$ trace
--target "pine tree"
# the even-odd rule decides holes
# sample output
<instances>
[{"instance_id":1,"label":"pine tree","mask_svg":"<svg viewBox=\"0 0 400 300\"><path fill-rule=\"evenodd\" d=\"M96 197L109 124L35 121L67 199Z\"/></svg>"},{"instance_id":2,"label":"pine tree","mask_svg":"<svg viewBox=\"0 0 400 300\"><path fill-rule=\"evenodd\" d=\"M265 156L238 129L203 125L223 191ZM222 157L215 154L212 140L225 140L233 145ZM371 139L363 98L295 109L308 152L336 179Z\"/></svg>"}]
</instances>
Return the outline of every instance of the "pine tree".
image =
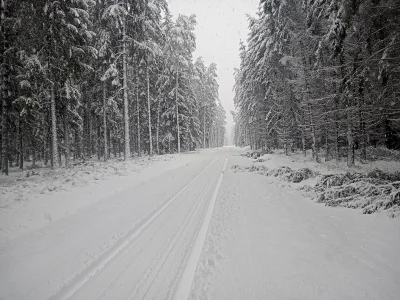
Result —
<instances>
[{"instance_id":1,"label":"pine tree","mask_svg":"<svg viewBox=\"0 0 400 300\"><path fill-rule=\"evenodd\" d=\"M240 50L241 66L235 72L235 103L237 110L235 117L235 141L241 145L250 144L251 148L270 147L282 147L287 155L289 148L301 148L304 154L311 148L313 158L319 162L319 150L324 148L325 160L335 157L339 160L345 150L348 166L354 165L358 149L361 160L367 158L366 145L387 144L394 148L399 146L395 128L399 128L397 102L383 99L393 99L393 93L398 86L398 75L395 71L393 62L398 60L399 46L396 33L399 28L399 21L393 17L399 13L399 6L392 1L369 2L351 1L284 1L262 0L260 4L260 10L255 18L249 18L249 38L246 46L241 43ZM381 21L386 18L386 25Z\"/></svg>"},{"instance_id":2,"label":"pine tree","mask_svg":"<svg viewBox=\"0 0 400 300\"><path fill-rule=\"evenodd\" d=\"M96 157L107 161L112 156L126 159L135 151L140 155L147 144L150 155L156 149L158 154L169 152L193 149L207 140L208 146L221 144L224 120L222 108L218 102L218 86L215 75L209 75L206 66L200 84L207 88L199 89L192 57L195 47L195 16L179 16L174 22L165 0L116 1L112 0L76 0L56 1L44 0L32 1L2 0L1 21L1 167L6 174L13 163L24 169L24 161L30 160L32 168L40 159L46 164L50 161L52 167L74 164L74 160Z\"/></svg>"}]
</instances>

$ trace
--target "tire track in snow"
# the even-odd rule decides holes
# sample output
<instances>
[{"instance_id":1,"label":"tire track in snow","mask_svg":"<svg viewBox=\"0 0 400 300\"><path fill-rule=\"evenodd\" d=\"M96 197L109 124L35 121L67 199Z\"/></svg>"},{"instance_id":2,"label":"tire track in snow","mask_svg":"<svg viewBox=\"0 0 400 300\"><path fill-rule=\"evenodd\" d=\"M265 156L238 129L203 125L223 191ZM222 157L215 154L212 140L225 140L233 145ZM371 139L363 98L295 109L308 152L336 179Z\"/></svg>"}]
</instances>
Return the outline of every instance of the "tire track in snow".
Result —
<instances>
[{"instance_id":1,"label":"tire track in snow","mask_svg":"<svg viewBox=\"0 0 400 300\"><path fill-rule=\"evenodd\" d=\"M206 207L202 208L205 200L204 198L212 185L212 177L208 182L199 196L195 202L189 213L183 222L179 226L162 250L156 260L154 260L151 266L148 270L142 277L132 293L131 292L127 299L133 300L134 299L146 299L150 290L154 283L161 270L162 270L173 251L176 247L180 239L185 233L185 229L188 229L188 225L193 221L199 210L205 209ZM143 289L144 293L137 297ZM145 285L146 289L144 290Z\"/></svg>"},{"instance_id":2,"label":"tire track in snow","mask_svg":"<svg viewBox=\"0 0 400 300\"><path fill-rule=\"evenodd\" d=\"M102 255L86 269L74 277L73 279L57 292L48 298L48 300L54 300L58 299L63 300L67 300L73 297L91 281L95 278L103 271L120 255L128 249L131 243L152 223L183 193L196 182L201 175L206 172L217 159L215 158L194 178L181 189L172 197L167 200L159 207L150 214L147 218L143 220L129 232L113 247L108 251Z\"/></svg>"},{"instance_id":3,"label":"tire track in snow","mask_svg":"<svg viewBox=\"0 0 400 300\"><path fill-rule=\"evenodd\" d=\"M103 299L107 293L109 289L111 289L116 286L116 285L120 279L132 266L135 262L134 260L131 260L124 268L120 270L118 274L108 285L103 291L103 292L96 296L96 299L99 300ZM139 248L137 252L135 252L136 256L138 257L142 254L146 247L150 244L156 239L157 235L155 234L148 240L147 240L145 244L135 245L138 239L136 239L125 249L124 253L129 252L135 248L135 246L139 246ZM168 207L168 208L173 211L179 205L178 201L173 201L175 202ZM81 293L80 292L84 290L87 285L86 286L82 288L79 292L74 295L76 296L81 295ZM149 225L146 229L147 232L147 229L151 227ZM163 215L167 212L165 211ZM106 270L105 268L103 272Z\"/></svg>"},{"instance_id":4,"label":"tire track in snow","mask_svg":"<svg viewBox=\"0 0 400 300\"><path fill-rule=\"evenodd\" d=\"M224 165L220 175L211 200L199 231L185 268L182 275L179 283L174 295L173 300L186 300L189 298L194 277L197 266L201 255L205 240L209 225L212 217L215 204L222 181L226 167L228 159L229 158L225 157Z\"/></svg>"}]
</instances>

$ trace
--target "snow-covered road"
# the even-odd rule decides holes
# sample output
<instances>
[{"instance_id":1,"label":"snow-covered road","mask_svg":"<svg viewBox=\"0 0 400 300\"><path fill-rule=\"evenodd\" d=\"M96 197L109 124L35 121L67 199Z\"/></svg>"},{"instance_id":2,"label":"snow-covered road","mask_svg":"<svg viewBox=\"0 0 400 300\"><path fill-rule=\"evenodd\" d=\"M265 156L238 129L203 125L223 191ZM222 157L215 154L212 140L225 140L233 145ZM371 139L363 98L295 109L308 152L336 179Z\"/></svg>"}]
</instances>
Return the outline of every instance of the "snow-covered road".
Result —
<instances>
[{"instance_id":1,"label":"snow-covered road","mask_svg":"<svg viewBox=\"0 0 400 300\"><path fill-rule=\"evenodd\" d=\"M236 173L231 170L231 165L245 162L236 149L227 148L193 154L196 158L157 176L151 177L84 207L39 229L21 234L0 244L0 299L178 299L398 299L400 294L400 222L383 216L364 216L355 211L329 208L311 202L283 183L271 181L265 177L247 173Z\"/></svg>"},{"instance_id":2,"label":"snow-covered road","mask_svg":"<svg viewBox=\"0 0 400 300\"><path fill-rule=\"evenodd\" d=\"M0 291L1 299L135 299L172 297L178 285L196 240L197 233L200 229L216 189L226 158L223 152L204 152L200 158L142 183L134 188L129 188L112 197L107 198L37 231L20 236L3 245L0 254Z\"/></svg>"}]
</instances>

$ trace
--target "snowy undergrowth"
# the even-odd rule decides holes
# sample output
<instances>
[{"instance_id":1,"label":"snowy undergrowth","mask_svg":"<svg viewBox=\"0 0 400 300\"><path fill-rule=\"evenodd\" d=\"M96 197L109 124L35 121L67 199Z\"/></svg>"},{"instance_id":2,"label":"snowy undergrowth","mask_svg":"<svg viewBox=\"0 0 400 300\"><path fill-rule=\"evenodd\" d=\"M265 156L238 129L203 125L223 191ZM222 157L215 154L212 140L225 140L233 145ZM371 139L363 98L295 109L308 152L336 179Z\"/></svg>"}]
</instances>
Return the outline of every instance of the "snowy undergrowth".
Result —
<instances>
[{"instance_id":1,"label":"snowy undergrowth","mask_svg":"<svg viewBox=\"0 0 400 300\"><path fill-rule=\"evenodd\" d=\"M388 214L393 217L399 214L400 200L400 173L389 174L377 169L366 174L354 173L321 176L318 182L311 190L316 196L319 203L324 203L328 206L342 206L350 208L361 208L364 214L369 214L380 211L387 210Z\"/></svg>"},{"instance_id":2,"label":"snowy undergrowth","mask_svg":"<svg viewBox=\"0 0 400 300\"><path fill-rule=\"evenodd\" d=\"M242 167L238 165L234 165L231 169L244 171L255 172L261 175L276 177L286 181L295 183L299 183L305 180L316 177L320 172L315 172L308 168L303 168L296 170L291 169L291 168L286 166L282 166L277 168L271 169L263 165L253 165L249 167Z\"/></svg>"},{"instance_id":3,"label":"snowy undergrowth","mask_svg":"<svg viewBox=\"0 0 400 300\"><path fill-rule=\"evenodd\" d=\"M277 178L281 180L296 184L297 188L313 199L328 206L339 206L356 209L361 209L364 214L370 214L383 211L391 217L400 216L400 171L400 162L394 157L393 161L386 157L382 158L382 155L376 156L375 161L357 165L351 168L346 167L345 162L338 163L333 161L321 163L313 162L310 156L306 157L299 154L293 154L287 157L280 152L272 154L259 155L259 152L249 152L240 156L252 158L251 165L242 166L234 165L233 170L255 172L261 175Z\"/></svg>"}]
</instances>

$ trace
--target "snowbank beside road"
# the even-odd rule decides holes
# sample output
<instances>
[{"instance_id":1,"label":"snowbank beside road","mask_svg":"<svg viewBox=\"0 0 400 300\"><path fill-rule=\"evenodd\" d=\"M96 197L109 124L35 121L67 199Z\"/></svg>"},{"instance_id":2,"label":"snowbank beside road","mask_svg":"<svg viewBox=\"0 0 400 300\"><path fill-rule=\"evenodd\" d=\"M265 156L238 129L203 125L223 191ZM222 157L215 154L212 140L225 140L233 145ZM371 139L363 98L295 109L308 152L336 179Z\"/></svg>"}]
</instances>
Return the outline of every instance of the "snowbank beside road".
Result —
<instances>
[{"instance_id":1,"label":"snowbank beside road","mask_svg":"<svg viewBox=\"0 0 400 300\"><path fill-rule=\"evenodd\" d=\"M281 166L288 166L294 169L298 169L306 167L318 171L322 174L328 174L354 172L364 173L372 171L376 169L391 173L398 171L400 171L400 162L395 155L391 161L387 156L386 158L382 157L363 163L356 161L355 166L350 168L347 165L345 158L341 161L338 162L333 159L326 162L322 160L319 163L314 161L311 156L311 151L307 151L307 155L306 157L300 152L292 153L287 156L281 150L277 150L272 154L265 154L252 161L255 163L259 163L270 168L277 168ZM251 153L251 150L247 151Z\"/></svg>"},{"instance_id":2,"label":"snowbank beside road","mask_svg":"<svg viewBox=\"0 0 400 300\"><path fill-rule=\"evenodd\" d=\"M390 161L386 159L372 161L367 164L359 164L349 169L344 162L331 161L318 163L312 160L310 155L305 157L299 153L295 153L287 156L280 152L272 154L258 155L243 155L254 159L248 159L246 163L242 165L234 165L232 169L254 172L271 177L275 177L294 184L319 202L324 203L328 206L342 206L350 208L361 208L364 214L369 214L377 212L384 211L391 217L395 217L400 214L400 162L395 160Z\"/></svg>"},{"instance_id":3,"label":"snowbank beside road","mask_svg":"<svg viewBox=\"0 0 400 300\"><path fill-rule=\"evenodd\" d=\"M374 299L398 299L400 292L398 281L400 277L400 242L400 219L391 219L379 214L364 216L355 211L322 206L306 200L296 188L296 184L257 175L253 172L236 172L231 167L235 165L250 166L254 163L247 158L233 157L224 178L214 216L196 275L191 299L332 299L336 300L349 299L359 300Z\"/></svg>"},{"instance_id":4,"label":"snowbank beside road","mask_svg":"<svg viewBox=\"0 0 400 300\"><path fill-rule=\"evenodd\" d=\"M34 176L31 171L25 171L13 172L11 177L0 175L0 240L12 238L22 233L36 230L89 205L125 189L139 184L144 181L200 158L198 155L182 154L178 155L168 155L138 158L126 161L111 160L107 162L91 161L68 168L60 168L55 170L45 169L35 169Z\"/></svg>"}]
</instances>

